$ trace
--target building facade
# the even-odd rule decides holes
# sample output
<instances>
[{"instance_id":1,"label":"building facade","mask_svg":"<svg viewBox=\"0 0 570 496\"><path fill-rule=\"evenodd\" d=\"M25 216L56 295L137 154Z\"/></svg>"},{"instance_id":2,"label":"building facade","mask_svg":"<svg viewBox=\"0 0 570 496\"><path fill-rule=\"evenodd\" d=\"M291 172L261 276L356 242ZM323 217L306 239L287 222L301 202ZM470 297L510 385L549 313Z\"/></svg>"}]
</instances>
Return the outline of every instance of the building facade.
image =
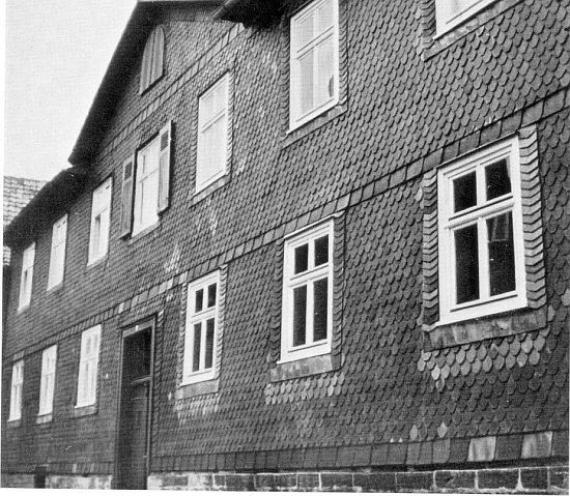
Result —
<instances>
[{"instance_id":1,"label":"building facade","mask_svg":"<svg viewBox=\"0 0 570 496\"><path fill-rule=\"evenodd\" d=\"M59 174L9 225L4 235L15 253L3 352L2 485L9 486L188 489L434 491L568 491L568 341L570 302L569 224L570 164L570 3L566 0L405 1L297 0L140 1L133 12L70 157L73 167Z\"/></svg>"}]
</instances>

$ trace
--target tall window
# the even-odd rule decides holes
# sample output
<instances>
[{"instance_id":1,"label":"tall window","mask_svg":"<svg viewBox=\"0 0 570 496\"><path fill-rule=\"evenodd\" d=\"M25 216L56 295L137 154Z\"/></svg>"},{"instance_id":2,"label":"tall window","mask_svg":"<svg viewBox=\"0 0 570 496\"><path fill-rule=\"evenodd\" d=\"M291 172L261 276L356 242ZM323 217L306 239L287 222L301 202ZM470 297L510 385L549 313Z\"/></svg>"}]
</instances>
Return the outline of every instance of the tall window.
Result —
<instances>
[{"instance_id":1,"label":"tall window","mask_svg":"<svg viewBox=\"0 0 570 496\"><path fill-rule=\"evenodd\" d=\"M436 0L436 16L437 34L442 34L460 23L475 13L496 0Z\"/></svg>"},{"instance_id":2,"label":"tall window","mask_svg":"<svg viewBox=\"0 0 570 496\"><path fill-rule=\"evenodd\" d=\"M302 233L286 241L285 245L283 285L282 332L282 347L281 360L287 361L330 352L330 341L332 325L333 240L333 222L331 221L316 228Z\"/></svg>"},{"instance_id":3,"label":"tall window","mask_svg":"<svg viewBox=\"0 0 570 496\"><path fill-rule=\"evenodd\" d=\"M48 289L58 285L63 281L64 275L66 241L67 227L67 215L65 215L53 225L52 234L52 240L48 282Z\"/></svg>"},{"instance_id":4,"label":"tall window","mask_svg":"<svg viewBox=\"0 0 570 496\"><path fill-rule=\"evenodd\" d=\"M524 262L518 145L517 139L513 139L440 170L438 179L439 251L441 320L452 321L477 317L521 307L526 303Z\"/></svg>"},{"instance_id":5,"label":"tall window","mask_svg":"<svg viewBox=\"0 0 570 496\"><path fill-rule=\"evenodd\" d=\"M290 66L290 128L300 125L333 106L338 102L339 82L338 53L339 49L338 32L338 0L315 0L291 19Z\"/></svg>"},{"instance_id":6,"label":"tall window","mask_svg":"<svg viewBox=\"0 0 570 496\"><path fill-rule=\"evenodd\" d=\"M159 164L160 142L159 137L156 137L142 149L137 153L137 163L135 193L135 203L134 212L133 235L155 224L159 218L157 209L159 184Z\"/></svg>"},{"instance_id":7,"label":"tall window","mask_svg":"<svg viewBox=\"0 0 570 496\"><path fill-rule=\"evenodd\" d=\"M40 393L39 410L38 415L43 415L51 413L53 409L53 403L55 384L57 353L57 344L44 350L42 354L42 365L41 372Z\"/></svg>"},{"instance_id":8,"label":"tall window","mask_svg":"<svg viewBox=\"0 0 570 496\"><path fill-rule=\"evenodd\" d=\"M24 372L24 360L19 360L13 364L12 369L10 400L10 408L8 421L18 420L21 419Z\"/></svg>"},{"instance_id":9,"label":"tall window","mask_svg":"<svg viewBox=\"0 0 570 496\"><path fill-rule=\"evenodd\" d=\"M216 363L216 342L218 322L220 273L216 272L189 284L188 293L183 375L183 383L189 384L214 378Z\"/></svg>"},{"instance_id":10,"label":"tall window","mask_svg":"<svg viewBox=\"0 0 570 496\"><path fill-rule=\"evenodd\" d=\"M109 178L94 191L92 197L91 228L90 233L89 256L89 264L99 260L105 256L108 250L110 223L112 188L112 179Z\"/></svg>"},{"instance_id":11,"label":"tall window","mask_svg":"<svg viewBox=\"0 0 570 496\"><path fill-rule=\"evenodd\" d=\"M228 149L229 75L227 74L199 98L198 141L196 176L196 191L200 191L226 173L227 169Z\"/></svg>"},{"instance_id":12,"label":"tall window","mask_svg":"<svg viewBox=\"0 0 570 496\"><path fill-rule=\"evenodd\" d=\"M22 267L19 296L19 311L29 306L31 300L35 254L35 243L33 243L24 250L22 260Z\"/></svg>"},{"instance_id":13,"label":"tall window","mask_svg":"<svg viewBox=\"0 0 570 496\"><path fill-rule=\"evenodd\" d=\"M142 93L156 81L162 77L164 69L164 32L162 26L157 26L151 33L147 40L144 51L141 65L140 84L140 92Z\"/></svg>"},{"instance_id":14,"label":"tall window","mask_svg":"<svg viewBox=\"0 0 570 496\"><path fill-rule=\"evenodd\" d=\"M79 370L77 390L77 402L76 407L81 407L91 405L96 403L98 368L101 329L101 325L82 332Z\"/></svg>"}]
</instances>

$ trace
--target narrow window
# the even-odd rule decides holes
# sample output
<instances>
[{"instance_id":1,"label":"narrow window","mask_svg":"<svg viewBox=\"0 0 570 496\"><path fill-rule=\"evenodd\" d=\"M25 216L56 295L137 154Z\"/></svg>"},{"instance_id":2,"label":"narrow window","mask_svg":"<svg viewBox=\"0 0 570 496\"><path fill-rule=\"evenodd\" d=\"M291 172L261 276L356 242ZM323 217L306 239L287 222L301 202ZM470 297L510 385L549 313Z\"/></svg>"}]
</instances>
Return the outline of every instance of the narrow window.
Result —
<instances>
[{"instance_id":1,"label":"narrow window","mask_svg":"<svg viewBox=\"0 0 570 496\"><path fill-rule=\"evenodd\" d=\"M330 340L332 324L332 293L333 267L332 260L333 238L333 225L332 221L312 230L304 232L287 240L285 244L282 332L282 360L287 361L330 352Z\"/></svg>"},{"instance_id":2,"label":"narrow window","mask_svg":"<svg viewBox=\"0 0 570 496\"><path fill-rule=\"evenodd\" d=\"M65 258L67 227L67 214L53 225L52 234L52 240L50 262L48 280L48 289L52 288L62 283L64 278Z\"/></svg>"},{"instance_id":3,"label":"narrow window","mask_svg":"<svg viewBox=\"0 0 570 496\"><path fill-rule=\"evenodd\" d=\"M81 338L81 345L79 369L77 388L77 402L76 407L82 407L92 405L96 403L99 354L101 331L101 326L98 325L83 332Z\"/></svg>"},{"instance_id":4,"label":"narrow window","mask_svg":"<svg viewBox=\"0 0 570 496\"><path fill-rule=\"evenodd\" d=\"M198 144L196 174L196 191L200 191L219 178L226 174L228 157L229 83L230 79L227 73L211 88L199 98L198 135Z\"/></svg>"},{"instance_id":5,"label":"narrow window","mask_svg":"<svg viewBox=\"0 0 570 496\"><path fill-rule=\"evenodd\" d=\"M157 26L152 31L147 40L143 54L141 66L140 83L140 94L148 88L155 82L162 77L164 70L164 56L165 40L164 31L161 26Z\"/></svg>"},{"instance_id":6,"label":"narrow window","mask_svg":"<svg viewBox=\"0 0 570 496\"><path fill-rule=\"evenodd\" d=\"M41 380L40 383L40 395L38 415L45 415L51 413L53 409L53 402L55 386L56 367L57 355L57 344L44 350L42 354Z\"/></svg>"},{"instance_id":7,"label":"narrow window","mask_svg":"<svg viewBox=\"0 0 570 496\"><path fill-rule=\"evenodd\" d=\"M20 420L21 418L24 372L24 360L19 360L12 365L12 371L10 397L10 408L8 421Z\"/></svg>"},{"instance_id":8,"label":"narrow window","mask_svg":"<svg viewBox=\"0 0 570 496\"><path fill-rule=\"evenodd\" d=\"M19 299L19 311L29 306L31 300L33 277L33 273L35 257L35 243L33 243L24 250L22 258L22 268L20 284Z\"/></svg>"},{"instance_id":9,"label":"narrow window","mask_svg":"<svg viewBox=\"0 0 570 496\"><path fill-rule=\"evenodd\" d=\"M159 218L157 209L158 201L159 179L159 154L160 140L158 136L137 153L137 164L135 192L133 235L157 223Z\"/></svg>"},{"instance_id":10,"label":"narrow window","mask_svg":"<svg viewBox=\"0 0 570 496\"><path fill-rule=\"evenodd\" d=\"M94 190L92 197L91 225L88 264L91 264L101 259L107 254L109 241L110 219L111 211L112 179L109 178Z\"/></svg>"},{"instance_id":11,"label":"narrow window","mask_svg":"<svg viewBox=\"0 0 570 496\"><path fill-rule=\"evenodd\" d=\"M333 106L338 102L339 71L338 66L338 0L316 0L291 19L290 87L290 127L293 128L309 120Z\"/></svg>"},{"instance_id":12,"label":"narrow window","mask_svg":"<svg viewBox=\"0 0 570 496\"><path fill-rule=\"evenodd\" d=\"M216 345L218 325L219 295L220 273L216 272L189 284L188 289L186 328L183 374L183 383L188 384L211 379L215 377L216 359Z\"/></svg>"}]
</instances>

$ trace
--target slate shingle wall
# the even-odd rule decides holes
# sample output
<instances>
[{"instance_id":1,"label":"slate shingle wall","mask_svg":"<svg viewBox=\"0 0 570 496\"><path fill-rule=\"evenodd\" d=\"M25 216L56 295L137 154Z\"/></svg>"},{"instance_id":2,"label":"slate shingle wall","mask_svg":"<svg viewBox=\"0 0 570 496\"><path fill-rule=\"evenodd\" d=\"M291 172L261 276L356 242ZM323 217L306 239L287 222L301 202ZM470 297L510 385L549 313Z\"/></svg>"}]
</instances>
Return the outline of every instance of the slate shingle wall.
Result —
<instances>
[{"instance_id":1,"label":"slate shingle wall","mask_svg":"<svg viewBox=\"0 0 570 496\"><path fill-rule=\"evenodd\" d=\"M433 3L351 1L341 1L341 42L346 53L347 106L315 126L287 135L286 123L288 22L260 31L231 29L228 44L216 48L192 68L186 65L196 59L180 45L207 46L202 37L226 32L228 26L166 20L167 38L184 57L168 58L167 78L140 98L135 67L103 146L93 163L92 188L110 174L114 177L110 251L104 262L86 269L91 192L84 193L70 211L65 286L55 293L44 294L48 266L50 226L39 234L32 306L26 313L14 314L18 284L14 285L4 356L3 388L8 391L10 357L27 349L26 371L38 366L41 348L58 340L71 358L59 364L54 423L36 427L31 420L8 432L9 441L37 457L13 450L3 458L4 470L26 471L26 463L49 461L60 473L112 471L119 327L161 310L156 340L155 399L151 468L153 472L364 467L466 462L474 438L493 438L492 459L499 459L500 447L521 438L518 459L522 454L524 433L553 432L548 456L564 452L556 447L568 429L567 325L570 302L567 228L569 137L568 1L514 2L476 29L468 30L437 52L424 45L432 25L425 17ZM424 346L421 323L423 215L418 195L423 174L438 164L537 122L542 191L548 321L540 330L435 351ZM324 374L271 383L279 318L282 235L333 213L342 213L345 243L341 325L341 367ZM222 263L228 263L224 340L219 392L176 401L176 377L183 296L180 285L213 270ZM155 231L130 241L119 240L119 165L169 119L175 121L171 204ZM234 79L233 148L230 183L198 202L193 196L198 96L229 69ZM104 319L103 355L109 379L99 379L101 391L97 422L70 417L79 333ZM33 416L39 378L32 373L26 376L26 397ZM77 458L100 466L75 468L68 464ZM64 456L56 446L72 446ZM42 432L58 440L50 445Z\"/></svg>"}]
</instances>

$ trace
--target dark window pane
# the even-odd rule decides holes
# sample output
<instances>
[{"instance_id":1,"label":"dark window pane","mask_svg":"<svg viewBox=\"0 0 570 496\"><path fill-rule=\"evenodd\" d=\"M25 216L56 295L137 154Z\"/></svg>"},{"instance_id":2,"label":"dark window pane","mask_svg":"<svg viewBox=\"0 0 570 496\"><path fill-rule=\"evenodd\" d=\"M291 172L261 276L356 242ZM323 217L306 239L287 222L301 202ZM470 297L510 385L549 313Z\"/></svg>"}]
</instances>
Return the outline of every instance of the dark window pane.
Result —
<instances>
[{"instance_id":1,"label":"dark window pane","mask_svg":"<svg viewBox=\"0 0 570 496\"><path fill-rule=\"evenodd\" d=\"M319 266L328 262L328 255L329 243L328 236L324 236L315 240L315 266Z\"/></svg>"},{"instance_id":2,"label":"dark window pane","mask_svg":"<svg viewBox=\"0 0 570 496\"><path fill-rule=\"evenodd\" d=\"M476 205L477 200L476 191L476 173L472 172L454 180L454 211L458 212Z\"/></svg>"},{"instance_id":3,"label":"dark window pane","mask_svg":"<svg viewBox=\"0 0 570 496\"><path fill-rule=\"evenodd\" d=\"M308 243L295 249L295 274L308 270Z\"/></svg>"},{"instance_id":4,"label":"dark window pane","mask_svg":"<svg viewBox=\"0 0 570 496\"><path fill-rule=\"evenodd\" d=\"M489 261L490 283L490 295L492 296L515 290L516 289L512 221L511 213L507 213L487 220Z\"/></svg>"},{"instance_id":5,"label":"dark window pane","mask_svg":"<svg viewBox=\"0 0 570 496\"><path fill-rule=\"evenodd\" d=\"M214 336L215 320L210 318L206 323L206 338L205 361L205 368L208 369L212 367L213 359Z\"/></svg>"},{"instance_id":6,"label":"dark window pane","mask_svg":"<svg viewBox=\"0 0 570 496\"><path fill-rule=\"evenodd\" d=\"M491 200L498 197L511 192L511 183L508 165L506 160L502 160L498 162L488 166L485 169L487 200Z\"/></svg>"},{"instance_id":7,"label":"dark window pane","mask_svg":"<svg viewBox=\"0 0 570 496\"><path fill-rule=\"evenodd\" d=\"M203 304L203 290L201 289L195 292L195 312L198 312L202 310Z\"/></svg>"},{"instance_id":8,"label":"dark window pane","mask_svg":"<svg viewBox=\"0 0 570 496\"><path fill-rule=\"evenodd\" d=\"M208 287L208 307L213 307L216 303L216 291L217 287L216 284L213 284Z\"/></svg>"},{"instance_id":9,"label":"dark window pane","mask_svg":"<svg viewBox=\"0 0 570 496\"><path fill-rule=\"evenodd\" d=\"M323 340L327 338L327 311L328 289L328 277L314 282L314 317L313 338L314 342Z\"/></svg>"},{"instance_id":10,"label":"dark window pane","mask_svg":"<svg viewBox=\"0 0 570 496\"><path fill-rule=\"evenodd\" d=\"M293 332L293 346L298 346L306 343L306 318L307 296L307 286L303 286L294 289Z\"/></svg>"},{"instance_id":11,"label":"dark window pane","mask_svg":"<svg viewBox=\"0 0 570 496\"><path fill-rule=\"evenodd\" d=\"M201 329L201 324L199 323L194 325L194 339L193 354L192 371L198 371L200 366Z\"/></svg>"},{"instance_id":12,"label":"dark window pane","mask_svg":"<svg viewBox=\"0 0 570 496\"><path fill-rule=\"evenodd\" d=\"M479 299L478 251L478 234L476 225L472 225L455 231L456 271L457 301L458 304Z\"/></svg>"}]
</instances>

